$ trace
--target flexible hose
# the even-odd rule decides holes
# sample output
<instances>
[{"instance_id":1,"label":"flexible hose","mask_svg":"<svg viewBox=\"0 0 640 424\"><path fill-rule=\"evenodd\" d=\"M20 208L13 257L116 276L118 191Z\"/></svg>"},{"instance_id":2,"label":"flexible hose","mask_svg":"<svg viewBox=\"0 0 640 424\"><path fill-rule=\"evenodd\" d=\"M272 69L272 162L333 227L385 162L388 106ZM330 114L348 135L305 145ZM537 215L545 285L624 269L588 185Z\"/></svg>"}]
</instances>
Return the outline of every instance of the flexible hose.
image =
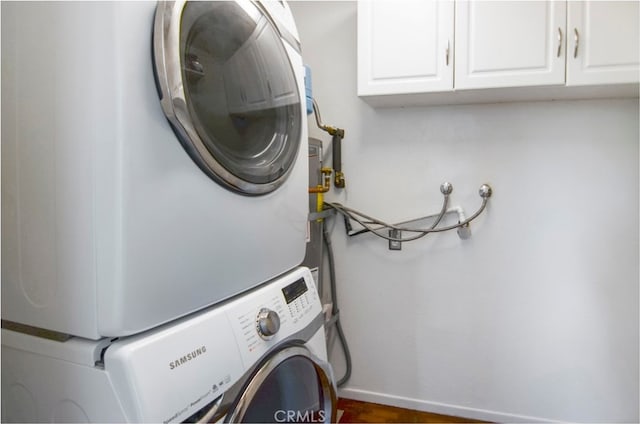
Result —
<instances>
[{"instance_id":1,"label":"flexible hose","mask_svg":"<svg viewBox=\"0 0 640 424\"><path fill-rule=\"evenodd\" d=\"M330 287L333 302L332 315L337 317L334 323L345 357L346 367L345 375L336 383L339 388L348 381L351 375L352 367L352 361L345 335L341 326L338 304L337 288L335 270L335 264L333 252L329 234L325 226L323 226L323 238L327 251L329 269Z\"/></svg>"},{"instance_id":2,"label":"flexible hose","mask_svg":"<svg viewBox=\"0 0 640 424\"><path fill-rule=\"evenodd\" d=\"M386 240L403 242L412 241L421 238L430 233L447 231L464 226L478 217L484 210L488 202L488 198L483 198L480 208L470 217L463 221L453 225L437 228L433 225L427 229L421 229L411 228L390 224L364 214L354 209L342 205L338 203L329 203L325 202L325 204L336 210L340 214L352 219L377 236ZM390 237L380 232L382 228L394 229L412 233L420 233L412 237L398 238ZM375 228L370 226L370 222L383 227ZM440 216L435 224L439 223L442 216ZM362 220L358 216L363 218Z\"/></svg>"}]
</instances>

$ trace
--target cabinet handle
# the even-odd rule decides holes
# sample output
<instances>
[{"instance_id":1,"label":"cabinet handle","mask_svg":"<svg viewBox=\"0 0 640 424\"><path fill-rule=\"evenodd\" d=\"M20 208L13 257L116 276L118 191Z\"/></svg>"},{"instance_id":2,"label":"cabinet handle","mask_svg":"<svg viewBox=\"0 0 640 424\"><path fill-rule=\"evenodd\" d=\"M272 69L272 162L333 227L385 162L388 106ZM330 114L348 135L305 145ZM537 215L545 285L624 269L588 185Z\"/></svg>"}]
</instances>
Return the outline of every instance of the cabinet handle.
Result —
<instances>
[{"instance_id":1,"label":"cabinet handle","mask_svg":"<svg viewBox=\"0 0 640 424\"><path fill-rule=\"evenodd\" d=\"M579 33L577 29L578 28L574 28L574 39L575 43L574 52L574 58L577 58L579 45Z\"/></svg>"},{"instance_id":2,"label":"cabinet handle","mask_svg":"<svg viewBox=\"0 0 640 424\"><path fill-rule=\"evenodd\" d=\"M562 31L560 27L558 27L558 44L557 53L557 57L560 57L561 53L561 49L562 45L563 35Z\"/></svg>"},{"instance_id":3,"label":"cabinet handle","mask_svg":"<svg viewBox=\"0 0 640 424\"><path fill-rule=\"evenodd\" d=\"M450 40L447 40L447 45L445 57L446 59L446 66L449 66L450 48Z\"/></svg>"}]
</instances>

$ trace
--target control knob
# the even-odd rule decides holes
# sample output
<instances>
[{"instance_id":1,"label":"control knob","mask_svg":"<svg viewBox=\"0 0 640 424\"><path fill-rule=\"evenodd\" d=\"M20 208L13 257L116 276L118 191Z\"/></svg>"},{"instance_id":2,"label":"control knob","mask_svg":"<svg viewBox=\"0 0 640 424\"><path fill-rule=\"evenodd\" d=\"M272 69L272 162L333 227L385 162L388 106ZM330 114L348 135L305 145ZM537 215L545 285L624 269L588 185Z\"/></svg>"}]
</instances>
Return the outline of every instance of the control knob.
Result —
<instances>
[{"instance_id":1,"label":"control knob","mask_svg":"<svg viewBox=\"0 0 640 424\"><path fill-rule=\"evenodd\" d=\"M259 312L256 319L256 329L260 337L266 340L271 339L278 331L280 327L280 318L276 312L267 308L262 308Z\"/></svg>"}]
</instances>

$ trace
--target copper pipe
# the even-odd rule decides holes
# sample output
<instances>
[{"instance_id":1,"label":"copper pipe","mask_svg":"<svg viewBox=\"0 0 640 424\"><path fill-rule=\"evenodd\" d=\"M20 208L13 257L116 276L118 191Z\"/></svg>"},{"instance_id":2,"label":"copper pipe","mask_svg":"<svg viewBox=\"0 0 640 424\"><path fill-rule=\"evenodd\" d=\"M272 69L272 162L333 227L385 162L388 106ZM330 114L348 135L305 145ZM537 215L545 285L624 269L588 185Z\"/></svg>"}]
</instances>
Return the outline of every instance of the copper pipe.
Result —
<instances>
[{"instance_id":1,"label":"copper pipe","mask_svg":"<svg viewBox=\"0 0 640 424\"><path fill-rule=\"evenodd\" d=\"M309 187L308 191L310 194L321 193L325 193L329 191L331 187L331 180L332 168L321 168L321 172L323 176L323 185L319 185L315 187Z\"/></svg>"}]
</instances>

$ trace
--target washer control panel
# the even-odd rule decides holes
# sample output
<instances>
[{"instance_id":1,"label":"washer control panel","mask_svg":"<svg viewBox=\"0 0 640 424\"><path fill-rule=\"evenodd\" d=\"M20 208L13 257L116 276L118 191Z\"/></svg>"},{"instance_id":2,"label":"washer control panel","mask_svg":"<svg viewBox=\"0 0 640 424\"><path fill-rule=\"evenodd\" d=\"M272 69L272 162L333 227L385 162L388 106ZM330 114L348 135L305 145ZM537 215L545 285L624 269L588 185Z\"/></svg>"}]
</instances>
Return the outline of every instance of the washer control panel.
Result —
<instances>
[{"instance_id":1,"label":"washer control panel","mask_svg":"<svg viewBox=\"0 0 640 424\"><path fill-rule=\"evenodd\" d=\"M315 290L311 292L309 289L309 282L302 278L288 285L282 289L283 296L287 306L290 315L294 322L294 323L303 318L306 313L308 313L312 301L317 300L317 296ZM312 280L310 285L313 285Z\"/></svg>"},{"instance_id":2,"label":"washer control panel","mask_svg":"<svg viewBox=\"0 0 640 424\"><path fill-rule=\"evenodd\" d=\"M307 268L298 268L285 276L250 293L239 299L228 311L228 318L232 327L245 364L253 363L270 348L282 340L304 329L316 316L322 312L322 308L313 278Z\"/></svg>"}]
</instances>

